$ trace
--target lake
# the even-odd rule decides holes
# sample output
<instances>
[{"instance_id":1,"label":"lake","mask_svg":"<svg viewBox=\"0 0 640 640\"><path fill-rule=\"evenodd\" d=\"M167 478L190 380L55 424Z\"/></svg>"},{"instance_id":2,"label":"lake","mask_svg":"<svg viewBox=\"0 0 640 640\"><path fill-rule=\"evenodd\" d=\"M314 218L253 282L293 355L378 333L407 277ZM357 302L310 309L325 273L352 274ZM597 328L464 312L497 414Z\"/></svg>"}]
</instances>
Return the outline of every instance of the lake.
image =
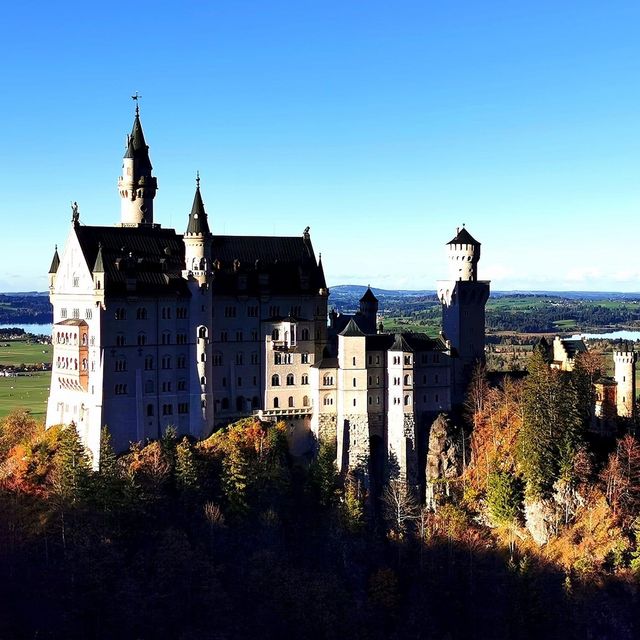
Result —
<instances>
[{"instance_id":1,"label":"lake","mask_svg":"<svg viewBox=\"0 0 640 640\"><path fill-rule=\"evenodd\" d=\"M29 324L11 323L9 324L0 324L0 329L10 328L14 327L24 329L28 333L39 335L41 334L51 336L52 330L52 324Z\"/></svg>"},{"instance_id":2,"label":"lake","mask_svg":"<svg viewBox=\"0 0 640 640\"><path fill-rule=\"evenodd\" d=\"M620 330L604 333L594 333L578 334L571 337L574 339L599 339L616 340L635 341L640 340L640 331L628 330Z\"/></svg>"}]
</instances>

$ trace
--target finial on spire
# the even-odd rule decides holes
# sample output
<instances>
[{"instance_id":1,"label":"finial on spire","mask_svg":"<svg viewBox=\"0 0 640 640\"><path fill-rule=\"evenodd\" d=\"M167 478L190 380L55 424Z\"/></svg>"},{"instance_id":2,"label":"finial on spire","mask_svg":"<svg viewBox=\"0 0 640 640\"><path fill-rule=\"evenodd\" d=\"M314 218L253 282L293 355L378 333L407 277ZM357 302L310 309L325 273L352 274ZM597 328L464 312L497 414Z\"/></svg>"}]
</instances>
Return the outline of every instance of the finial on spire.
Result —
<instances>
[{"instance_id":1,"label":"finial on spire","mask_svg":"<svg viewBox=\"0 0 640 640\"><path fill-rule=\"evenodd\" d=\"M200 180L199 171L197 171L196 176L196 186L198 190L200 187Z\"/></svg>"},{"instance_id":2,"label":"finial on spire","mask_svg":"<svg viewBox=\"0 0 640 640\"><path fill-rule=\"evenodd\" d=\"M134 95L131 96L132 100L136 101L136 116L139 116L139 100L142 96L136 91Z\"/></svg>"},{"instance_id":3,"label":"finial on spire","mask_svg":"<svg viewBox=\"0 0 640 640\"><path fill-rule=\"evenodd\" d=\"M78 226L79 222L79 209L78 204L75 200L71 205L72 211L72 222L74 226Z\"/></svg>"}]
</instances>

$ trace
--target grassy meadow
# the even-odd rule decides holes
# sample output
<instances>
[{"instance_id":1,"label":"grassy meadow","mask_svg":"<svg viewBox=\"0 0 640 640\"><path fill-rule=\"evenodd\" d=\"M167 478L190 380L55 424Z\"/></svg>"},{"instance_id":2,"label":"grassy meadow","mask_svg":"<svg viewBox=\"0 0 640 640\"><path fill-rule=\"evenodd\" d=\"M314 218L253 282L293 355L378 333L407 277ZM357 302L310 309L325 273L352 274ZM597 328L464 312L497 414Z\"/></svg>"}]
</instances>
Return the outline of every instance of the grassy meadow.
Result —
<instances>
[{"instance_id":1,"label":"grassy meadow","mask_svg":"<svg viewBox=\"0 0 640 640\"><path fill-rule=\"evenodd\" d=\"M28 372L14 377L0 377L0 419L16 409L28 409L36 419L44 419L51 376L50 371ZM0 364L7 366L12 365L50 363L52 358L53 346L46 344L33 344L20 340L10 341L2 340L0 344Z\"/></svg>"}]
</instances>

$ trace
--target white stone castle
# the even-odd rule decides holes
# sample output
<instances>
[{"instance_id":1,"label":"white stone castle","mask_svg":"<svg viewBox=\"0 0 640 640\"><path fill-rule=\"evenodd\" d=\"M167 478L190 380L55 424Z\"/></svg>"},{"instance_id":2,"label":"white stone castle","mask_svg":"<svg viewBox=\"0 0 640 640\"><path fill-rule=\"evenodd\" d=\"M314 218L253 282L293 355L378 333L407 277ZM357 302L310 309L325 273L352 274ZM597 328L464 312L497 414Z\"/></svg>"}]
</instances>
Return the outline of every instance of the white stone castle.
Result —
<instances>
[{"instance_id":1,"label":"white stone castle","mask_svg":"<svg viewBox=\"0 0 640 640\"><path fill-rule=\"evenodd\" d=\"M438 414L460 404L474 362L485 357L484 311L490 284L477 278L480 245L463 227L447 245L449 278L437 284L443 312L443 331L437 338L415 333L383 333L377 323L378 301L368 288L354 317L328 313L328 291L321 261L314 253L308 228L298 237L226 236L212 233L202 199L199 178L184 235L154 223L153 207L157 188L137 106L118 184L121 203L120 222L113 227L84 225L74 203L71 228L63 252L55 252L49 273L50 297L54 311L52 380L45 424L74 423L97 464L101 426L109 426L116 450L126 450L131 442L159 438L170 424L181 434L206 438L216 427L248 415L287 422L293 455L311 455L317 438L336 442L338 468L395 475L414 485L420 482L429 425Z\"/></svg>"}]
</instances>

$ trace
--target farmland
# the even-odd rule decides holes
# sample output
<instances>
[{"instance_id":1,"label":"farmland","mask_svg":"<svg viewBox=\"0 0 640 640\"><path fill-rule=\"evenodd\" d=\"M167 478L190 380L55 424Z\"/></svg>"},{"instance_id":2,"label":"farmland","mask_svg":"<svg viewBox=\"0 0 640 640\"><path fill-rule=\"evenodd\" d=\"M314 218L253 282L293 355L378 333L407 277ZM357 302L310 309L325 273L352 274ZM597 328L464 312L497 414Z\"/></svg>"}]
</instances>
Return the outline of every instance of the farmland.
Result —
<instances>
[{"instance_id":1,"label":"farmland","mask_svg":"<svg viewBox=\"0 0 640 640\"><path fill-rule=\"evenodd\" d=\"M15 409L28 409L37 419L44 419L47 399L51 376L51 371L27 371L14 376L0 377L0 419ZM24 365L38 366L51 363L52 351L52 346L47 344L31 343L22 340L0 341L0 365L7 367Z\"/></svg>"}]
</instances>

